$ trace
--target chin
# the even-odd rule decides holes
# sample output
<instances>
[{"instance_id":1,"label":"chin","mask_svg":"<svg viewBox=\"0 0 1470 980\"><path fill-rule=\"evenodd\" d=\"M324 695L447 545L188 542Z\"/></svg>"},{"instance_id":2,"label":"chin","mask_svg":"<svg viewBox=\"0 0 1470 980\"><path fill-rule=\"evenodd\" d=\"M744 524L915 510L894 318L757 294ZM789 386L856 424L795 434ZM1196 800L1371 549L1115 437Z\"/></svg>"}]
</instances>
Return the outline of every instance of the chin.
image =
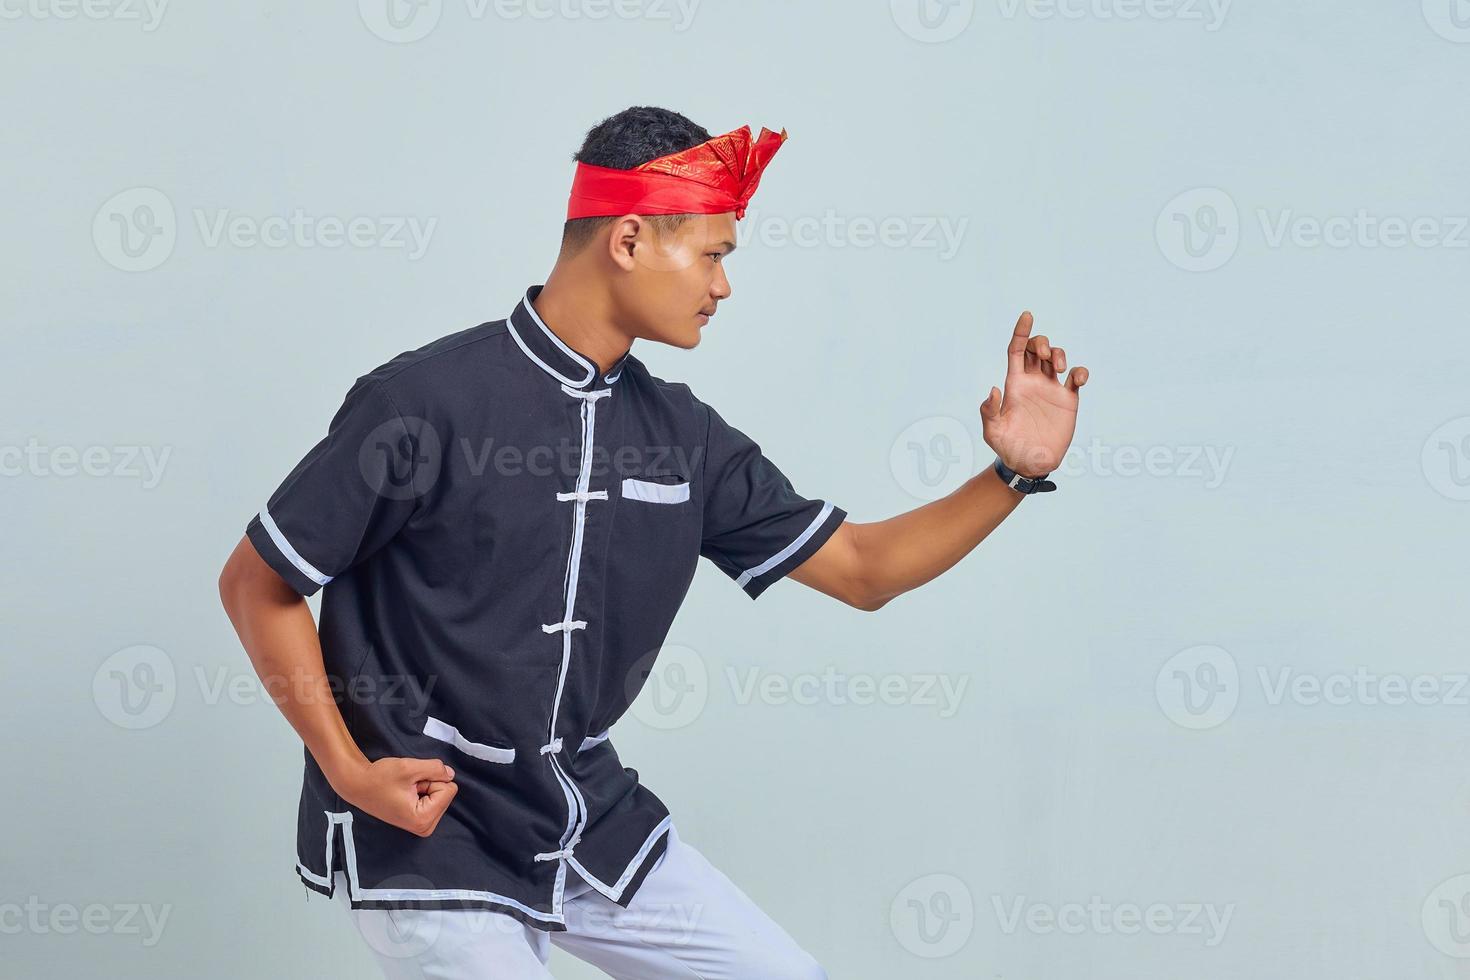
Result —
<instances>
[{"instance_id":1,"label":"chin","mask_svg":"<svg viewBox=\"0 0 1470 980\"><path fill-rule=\"evenodd\" d=\"M697 325L693 325L689 329L682 331L668 331L656 338L660 342L683 349L691 349L697 346L702 338L701 328Z\"/></svg>"}]
</instances>

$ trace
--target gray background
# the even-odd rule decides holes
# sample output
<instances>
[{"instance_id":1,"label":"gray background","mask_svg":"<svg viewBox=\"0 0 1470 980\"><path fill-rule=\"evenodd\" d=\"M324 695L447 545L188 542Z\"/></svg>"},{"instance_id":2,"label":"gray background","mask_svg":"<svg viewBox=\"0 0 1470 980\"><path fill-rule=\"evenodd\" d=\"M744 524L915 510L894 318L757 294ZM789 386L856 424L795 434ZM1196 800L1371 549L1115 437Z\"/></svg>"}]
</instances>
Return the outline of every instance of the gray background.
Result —
<instances>
[{"instance_id":1,"label":"gray background","mask_svg":"<svg viewBox=\"0 0 1470 980\"><path fill-rule=\"evenodd\" d=\"M789 129L728 265L735 292L694 352L636 346L657 375L687 381L778 461L800 489L875 521L919 505L988 463L975 406L1003 373L1006 335L1022 307L1093 376L1060 493L1032 500L954 571L870 616L786 581L755 603L704 564L661 663L685 667L685 698L643 702L615 731L622 755L671 806L682 832L824 962L835 978L1381 978L1470 976L1470 781L1466 780L1465 539L1470 473L1465 85L1470 79L1470 6L1461 0L1360 4L1299 0L1088 0L936 4L723 2L645 2L425 3L394 26L377 2L130 5L7 0L0 23L6 116L3 266L4 710L10 793L0 870L0 974L129 977L370 976L373 961L341 911L305 894L291 869L301 744L260 692L215 595L216 574L252 513L324 429L354 378L402 350L504 313L553 261L575 147L592 123L630 104L665 104L722 133L744 123ZM275 247L248 234L299 210L310 236ZM426 249L393 245L399 218L433 228ZM332 221L367 220L360 243L331 246ZM595 975L557 951L559 977Z\"/></svg>"}]
</instances>

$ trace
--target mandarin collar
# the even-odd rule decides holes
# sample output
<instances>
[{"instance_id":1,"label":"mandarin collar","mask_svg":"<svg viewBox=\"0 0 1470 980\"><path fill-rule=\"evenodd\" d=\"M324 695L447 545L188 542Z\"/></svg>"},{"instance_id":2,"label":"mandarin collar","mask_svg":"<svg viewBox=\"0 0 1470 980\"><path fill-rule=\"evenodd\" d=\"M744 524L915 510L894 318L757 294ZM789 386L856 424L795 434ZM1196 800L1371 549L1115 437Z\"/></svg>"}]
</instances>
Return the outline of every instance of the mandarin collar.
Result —
<instances>
[{"instance_id":1,"label":"mandarin collar","mask_svg":"<svg viewBox=\"0 0 1470 980\"><path fill-rule=\"evenodd\" d=\"M530 286L507 320L507 327L513 338L527 357L550 376L568 387L584 391L608 388L619 379L631 352L631 347L605 372L600 372L593 360L570 346L553 332L537 313L532 304L543 288L543 284Z\"/></svg>"}]
</instances>

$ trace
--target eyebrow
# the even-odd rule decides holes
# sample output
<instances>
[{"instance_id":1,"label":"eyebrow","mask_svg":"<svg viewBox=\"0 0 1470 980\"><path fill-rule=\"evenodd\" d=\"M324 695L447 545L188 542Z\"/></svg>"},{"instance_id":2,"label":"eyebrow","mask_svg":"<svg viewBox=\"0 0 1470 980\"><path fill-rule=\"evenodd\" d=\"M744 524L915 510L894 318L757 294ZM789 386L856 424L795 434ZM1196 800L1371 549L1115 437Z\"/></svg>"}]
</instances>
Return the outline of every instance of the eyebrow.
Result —
<instances>
[{"instance_id":1,"label":"eyebrow","mask_svg":"<svg viewBox=\"0 0 1470 980\"><path fill-rule=\"evenodd\" d=\"M726 240L716 244L726 248L725 254L727 255L734 252L737 247L734 242Z\"/></svg>"}]
</instances>

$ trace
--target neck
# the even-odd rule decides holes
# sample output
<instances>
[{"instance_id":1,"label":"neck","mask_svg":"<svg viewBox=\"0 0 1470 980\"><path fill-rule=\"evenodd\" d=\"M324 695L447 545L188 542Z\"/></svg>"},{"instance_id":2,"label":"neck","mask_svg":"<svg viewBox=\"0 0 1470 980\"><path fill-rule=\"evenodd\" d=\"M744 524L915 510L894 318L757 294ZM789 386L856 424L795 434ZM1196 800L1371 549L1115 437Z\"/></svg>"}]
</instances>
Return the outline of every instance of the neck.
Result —
<instances>
[{"instance_id":1,"label":"neck","mask_svg":"<svg viewBox=\"0 0 1470 980\"><path fill-rule=\"evenodd\" d=\"M615 325L609 296L598 284L598 278L587 270L580 270L558 260L533 304L536 312L551 331L566 344L594 361L600 372L606 372L631 348L632 339Z\"/></svg>"}]
</instances>

